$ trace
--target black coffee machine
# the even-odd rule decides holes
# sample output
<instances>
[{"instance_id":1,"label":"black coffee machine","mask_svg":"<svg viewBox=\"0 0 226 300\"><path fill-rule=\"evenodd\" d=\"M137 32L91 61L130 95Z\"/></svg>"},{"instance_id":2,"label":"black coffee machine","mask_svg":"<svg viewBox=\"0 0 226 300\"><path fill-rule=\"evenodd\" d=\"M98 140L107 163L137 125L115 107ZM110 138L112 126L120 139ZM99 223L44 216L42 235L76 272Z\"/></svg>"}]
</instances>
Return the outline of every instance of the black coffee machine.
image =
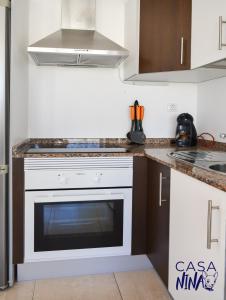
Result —
<instances>
[{"instance_id":1,"label":"black coffee machine","mask_svg":"<svg viewBox=\"0 0 226 300\"><path fill-rule=\"evenodd\" d=\"M195 127L193 123L193 118L190 114L186 113L185 113L178 115L177 122L178 122L176 130L176 145L179 147L187 147L196 146L197 144L197 133Z\"/></svg>"}]
</instances>

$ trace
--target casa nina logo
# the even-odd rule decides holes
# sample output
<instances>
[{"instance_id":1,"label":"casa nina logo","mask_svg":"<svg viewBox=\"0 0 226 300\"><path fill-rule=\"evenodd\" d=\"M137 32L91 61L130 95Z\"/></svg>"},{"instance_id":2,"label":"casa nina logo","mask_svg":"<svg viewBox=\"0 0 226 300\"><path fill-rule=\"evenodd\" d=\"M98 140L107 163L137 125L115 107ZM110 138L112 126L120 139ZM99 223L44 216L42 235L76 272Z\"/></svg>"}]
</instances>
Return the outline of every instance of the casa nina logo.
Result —
<instances>
[{"instance_id":1,"label":"casa nina logo","mask_svg":"<svg viewBox=\"0 0 226 300\"><path fill-rule=\"evenodd\" d=\"M179 290L194 290L196 291L200 289L204 289L210 292L213 292L218 277L218 273L213 262L211 261L207 264L203 261L199 261L196 263L191 262L186 263L183 261L178 261L176 264L176 269L179 273L176 280L176 289Z\"/></svg>"}]
</instances>

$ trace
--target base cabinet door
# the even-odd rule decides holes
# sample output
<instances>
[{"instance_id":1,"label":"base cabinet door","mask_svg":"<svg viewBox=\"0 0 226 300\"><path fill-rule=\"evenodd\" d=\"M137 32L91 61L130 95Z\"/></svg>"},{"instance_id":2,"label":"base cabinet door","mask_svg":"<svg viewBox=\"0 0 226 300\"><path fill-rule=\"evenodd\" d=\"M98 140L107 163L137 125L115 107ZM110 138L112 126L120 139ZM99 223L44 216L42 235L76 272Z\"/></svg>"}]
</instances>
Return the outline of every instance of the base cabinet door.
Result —
<instances>
[{"instance_id":1,"label":"base cabinet door","mask_svg":"<svg viewBox=\"0 0 226 300\"><path fill-rule=\"evenodd\" d=\"M154 161L150 160L148 162L148 200L147 207L148 205L147 216L148 229L147 233L148 237L148 256L152 264L162 280L168 287L168 269L169 247L169 216L170 194L170 168L169 168Z\"/></svg>"},{"instance_id":2,"label":"base cabinet door","mask_svg":"<svg viewBox=\"0 0 226 300\"><path fill-rule=\"evenodd\" d=\"M170 239L169 262L169 290L174 300L196 300L205 299L224 300L225 268L225 237L226 193L210 186L193 178L173 170L171 172L171 193L170 216Z\"/></svg>"}]
</instances>

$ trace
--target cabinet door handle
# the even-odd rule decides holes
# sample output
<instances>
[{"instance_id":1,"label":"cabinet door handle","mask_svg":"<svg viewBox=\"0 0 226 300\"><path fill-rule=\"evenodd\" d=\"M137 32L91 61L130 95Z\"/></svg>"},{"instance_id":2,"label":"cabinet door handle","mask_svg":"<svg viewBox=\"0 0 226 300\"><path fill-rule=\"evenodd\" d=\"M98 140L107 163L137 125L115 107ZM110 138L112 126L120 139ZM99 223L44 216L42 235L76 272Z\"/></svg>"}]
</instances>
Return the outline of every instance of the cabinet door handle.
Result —
<instances>
[{"instance_id":1,"label":"cabinet door handle","mask_svg":"<svg viewBox=\"0 0 226 300\"><path fill-rule=\"evenodd\" d=\"M226 24L226 21L224 21L221 15L219 18L219 50L222 50L222 47L226 46L225 42L224 44L223 41L223 24Z\"/></svg>"},{"instance_id":2,"label":"cabinet door handle","mask_svg":"<svg viewBox=\"0 0 226 300\"><path fill-rule=\"evenodd\" d=\"M160 177L159 192L159 206L161 207L163 202L167 202L167 201L166 199L162 199L162 186L163 180L166 180L167 178L168 177L163 177L163 175L161 171L160 173Z\"/></svg>"},{"instance_id":3,"label":"cabinet door handle","mask_svg":"<svg viewBox=\"0 0 226 300\"><path fill-rule=\"evenodd\" d=\"M184 37L181 37L181 61L180 62L182 66L184 63Z\"/></svg>"},{"instance_id":4,"label":"cabinet door handle","mask_svg":"<svg viewBox=\"0 0 226 300\"><path fill-rule=\"evenodd\" d=\"M209 200L208 203L208 210L207 227L207 249L211 249L211 244L213 243L217 243L220 241L217 239L212 239L212 214L213 210L218 210L221 208L218 206L213 206L212 204L212 200Z\"/></svg>"}]
</instances>

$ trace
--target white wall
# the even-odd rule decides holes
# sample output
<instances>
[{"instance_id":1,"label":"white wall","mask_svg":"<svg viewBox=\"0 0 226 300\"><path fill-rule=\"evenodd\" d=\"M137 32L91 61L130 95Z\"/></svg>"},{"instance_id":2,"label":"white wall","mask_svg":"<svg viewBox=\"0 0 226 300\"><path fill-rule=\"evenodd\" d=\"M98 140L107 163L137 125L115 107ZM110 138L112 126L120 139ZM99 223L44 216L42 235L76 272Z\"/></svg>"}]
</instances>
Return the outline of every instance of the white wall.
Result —
<instances>
[{"instance_id":1,"label":"white wall","mask_svg":"<svg viewBox=\"0 0 226 300\"><path fill-rule=\"evenodd\" d=\"M128 131L130 126L128 106L136 99L140 100L146 109L144 125L145 131L148 137L173 137L175 132L176 120L176 113L167 113L167 104L172 102L178 104L178 112L189 112L196 117L196 90L195 86L177 85L152 87L148 86L137 86L125 85L119 81L117 70L86 69L37 67L30 63L29 126L29 137L66 137L70 138L75 137L79 138L86 137L124 137Z\"/></svg>"},{"instance_id":2,"label":"white wall","mask_svg":"<svg viewBox=\"0 0 226 300\"><path fill-rule=\"evenodd\" d=\"M10 126L10 147L9 176L9 248L9 285L12 286L14 279L14 268L12 262L12 250L13 246L12 237L12 165L12 146L22 141L28 137L28 62L28 58L26 52L26 48L28 41L28 0L11 0L11 15L12 19L11 26L11 80Z\"/></svg>"},{"instance_id":3,"label":"white wall","mask_svg":"<svg viewBox=\"0 0 226 300\"><path fill-rule=\"evenodd\" d=\"M125 16L124 18L125 10L125 3L124 5L125 0L96 0L96 29L97 31L111 39L117 43L123 46L124 42L124 32L125 34L124 22Z\"/></svg>"},{"instance_id":4,"label":"white wall","mask_svg":"<svg viewBox=\"0 0 226 300\"><path fill-rule=\"evenodd\" d=\"M10 106L11 114L11 146L23 140L28 137L28 119L27 115L28 111L28 57L26 52L26 48L28 41L28 0L12 0L12 6L11 13L12 11L11 38L11 66L12 64L11 73L11 108Z\"/></svg>"},{"instance_id":5,"label":"white wall","mask_svg":"<svg viewBox=\"0 0 226 300\"><path fill-rule=\"evenodd\" d=\"M197 90L195 85L175 84L167 86L139 86L127 85L120 82L117 69L91 69L52 67L36 67L30 58L29 67L29 137L63 137L68 138L97 137L125 137L130 127L128 106L136 99L140 100L146 109L144 125L145 132L148 137L174 137L177 113L188 112L196 118ZM29 23L29 44L46 35L60 28L60 0L30 0ZM107 35L111 35L116 42L120 42L123 36L115 33L123 32L122 14L112 13L112 19L109 23L114 22L114 29L112 33L109 27L104 27L104 18L98 18L97 24L98 30ZM176 103L179 110L175 113L167 113L167 103ZM103 1L99 0L99 7L97 11L97 16L101 13ZM114 4L111 9L115 9Z\"/></svg>"},{"instance_id":6,"label":"white wall","mask_svg":"<svg viewBox=\"0 0 226 300\"><path fill-rule=\"evenodd\" d=\"M226 133L226 78L219 79L200 84L198 87L198 128L199 132L207 132L211 133L215 137L217 141L226 142L219 137L219 133Z\"/></svg>"}]
</instances>

